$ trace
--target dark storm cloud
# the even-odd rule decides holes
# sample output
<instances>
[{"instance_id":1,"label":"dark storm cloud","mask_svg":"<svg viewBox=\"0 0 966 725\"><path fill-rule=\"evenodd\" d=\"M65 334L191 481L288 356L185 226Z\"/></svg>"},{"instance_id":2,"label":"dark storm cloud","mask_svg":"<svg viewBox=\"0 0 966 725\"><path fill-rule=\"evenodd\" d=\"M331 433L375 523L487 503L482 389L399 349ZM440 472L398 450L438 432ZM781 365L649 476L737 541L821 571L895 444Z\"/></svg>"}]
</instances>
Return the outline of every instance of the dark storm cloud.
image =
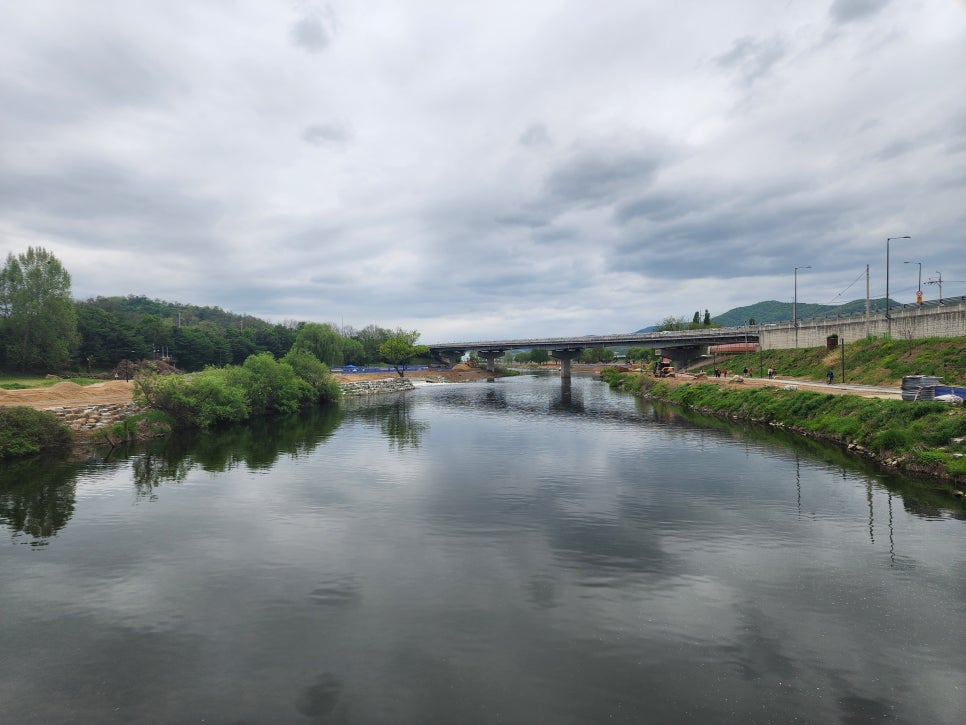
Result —
<instances>
[{"instance_id":1,"label":"dark storm cloud","mask_svg":"<svg viewBox=\"0 0 966 725\"><path fill-rule=\"evenodd\" d=\"M787 53L786 43L777 36L766 40L761 40L746 36L735 40L732 47L728 52L718 56L714 59L717 65L722 68L737 73L745 83L749 84L768 73Z\"/></svg>"},{"instance_id":2,"label":"dark storm cloud","mask_svg":"<svg viewBox=\"0 0 966 725\"><path fill-rule=\"evenodd\" d=\"M834 0L829 11L832 18L836 23L842 24L865 19L875 15L885 8L892 0Z\"/></svg>"}]
</instances>

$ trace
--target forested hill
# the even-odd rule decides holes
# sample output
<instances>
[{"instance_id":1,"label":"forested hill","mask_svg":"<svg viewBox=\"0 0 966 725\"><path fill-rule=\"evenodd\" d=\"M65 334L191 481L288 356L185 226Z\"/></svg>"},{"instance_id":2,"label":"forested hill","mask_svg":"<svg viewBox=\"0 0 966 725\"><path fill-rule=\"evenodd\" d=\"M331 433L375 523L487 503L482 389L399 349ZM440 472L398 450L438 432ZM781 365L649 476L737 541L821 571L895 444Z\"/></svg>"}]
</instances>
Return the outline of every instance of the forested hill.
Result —
<instances>
[{"instance_id":1,"label":"forested hill","mask_svg":"<svg viewBox=\"0 0 966 725\"><path fill-rule=\"evenodd\" d=\"M119 296L90 298L77 304L96 307L129 322L139 321L145 314L184 325L196 325L203 322L207 322L221 329L234 328L243 329L247 327L258 330L271 327L271 323L256 317L228 312L218 307L202 306L152 299L142 296ZM295 327L297 323L286 321L286 326Z\"/></svg>"},{"instance_id":2,"label":"forested hill","mask_svg":"<svg viewBox=\"0 0 966 725\"><path fill-rule=\"evenodd\" d=\"M793 303L770 300L747 306L734 308L713 318L713 323L728 327L746 325L753 320L753 324L789 321L793 319ZM802 320L812 317L821 317L828 314L837 315L865 311L866 299L859 299L840 305L829 305L802 303L797 303L797 319ZM870 310L884 309L886 304L885 298L869 300ZM898 305L894 300L891 305Z\"/></svg>"}]
</instances>

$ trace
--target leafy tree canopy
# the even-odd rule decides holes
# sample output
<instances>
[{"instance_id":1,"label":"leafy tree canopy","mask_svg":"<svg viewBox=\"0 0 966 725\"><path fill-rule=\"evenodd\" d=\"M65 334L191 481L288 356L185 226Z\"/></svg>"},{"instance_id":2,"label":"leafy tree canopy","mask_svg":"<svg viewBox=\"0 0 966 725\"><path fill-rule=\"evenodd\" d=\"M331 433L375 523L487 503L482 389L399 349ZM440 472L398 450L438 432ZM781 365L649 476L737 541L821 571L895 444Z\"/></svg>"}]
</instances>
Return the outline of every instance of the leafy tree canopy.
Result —
<instances>
[{"instance_id":1,"label":"leafy tree canopy","mask_svg":"<svg viewBox=\"0 0 966 725\"><path fill-rule=\"evenodd\" d=\"M398 328L379 347L379 353L382 359L395 368L401 378L404 374L404 368L416 358L428 355L429 349L426 345L416 345L420 334L417 330L408 331Z\"/></svg>"},{"instance_id":2,"label":"leafy tree canopy","mask_svg":"<svg viewBox=\"0 0 966 725\"><path fill-rule=\"evenodd\" d=\"M16 256L9 254L0 275L0 345L7 364L22 370L44 370L53 371L66 369L79 340L77 329L77 317L71 294L71 278L58 259L44 248L29 247L27 252Z\"/></svg>"}]
</instances>

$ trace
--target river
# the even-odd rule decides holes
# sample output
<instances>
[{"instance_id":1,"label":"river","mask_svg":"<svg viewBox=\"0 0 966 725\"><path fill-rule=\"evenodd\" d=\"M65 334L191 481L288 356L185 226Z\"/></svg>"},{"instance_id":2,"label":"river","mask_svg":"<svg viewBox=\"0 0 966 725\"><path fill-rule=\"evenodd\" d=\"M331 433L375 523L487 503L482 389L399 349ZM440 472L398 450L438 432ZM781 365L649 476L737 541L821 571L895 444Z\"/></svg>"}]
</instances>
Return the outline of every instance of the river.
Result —
<instances>
[{"instance_id":1,"label":"river","mask_svg":"<svg viewBox=\"0 0 966 725\"><path fill-rule=\"evenodd\" d=\"M742 425L695 419L611 390L595 379L524 376L487 383L437 385L279 420L268 420L87 460L4 464L0 479L0 720L19 723L313 723L870 722L959 723L966 712L966 519L962 508L903 479L889 478L831 448Z\"/></svg>"}]
</instances>

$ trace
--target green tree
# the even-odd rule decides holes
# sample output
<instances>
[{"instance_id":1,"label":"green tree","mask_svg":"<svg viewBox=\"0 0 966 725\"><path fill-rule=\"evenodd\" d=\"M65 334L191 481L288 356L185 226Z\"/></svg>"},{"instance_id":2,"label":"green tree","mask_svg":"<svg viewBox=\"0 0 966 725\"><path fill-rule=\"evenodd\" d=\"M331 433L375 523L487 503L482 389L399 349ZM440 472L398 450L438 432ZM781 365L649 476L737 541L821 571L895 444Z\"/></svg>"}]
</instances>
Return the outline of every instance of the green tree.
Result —
<instances>
[{"instance_id":1,"label":"green tree","mask_svg":"<svg viewBox=\"0 0 966 725\"><path fill-rule=\"evenodd\" d=\"M71 278L58 259L42 247L29 247L27 252L16 256L9 254L0 275L0 338L6 363L21 370L61 370L66 368L79 340L77 329L77 316L71 294Z\"/></svg>"},{"instance_id":2,"label":"green tree","mask_svg":"<svg viewBox=\"0 0 966 725\"><path fill-rule=\"evenodd\" d=\"M642 361L651 358L651 350L646 348L638 347L630 347L627 352L626 358L628 362L635 361Z\"/></svg>"},{"instance_id":3,"label":"green tree","mask_svg":"<svg viewBox=\"0 0 966 725\"><path fill-rule=\"evenodd\" d=\"M427 346L416 344L420 334L417 330L408 331L398 328L379 347L380 358L394 367L400 377L404 377L404 368L416 358L427 355L429 351Z\"/></svg>"},{"instance_id":4,"label":"green tree","mask_svg":"<svg viewBox=\"0 0 966 725\"><path fill-rule=\"evenodd\" d=\"M687 325L684 317L678 317L668 316L662 320L657 327L658 331L677 331L686 329Z\"/></svg>"},{"instance_id":5,"label":"green tree","mask_svg":"<svg viewBox=\"0 0 966 725\"><path fill-rule=\"evenodd\" d=\"M692 324L697 325L701 324L700 323L700 316L699 311L695 311L694 316L693 314Z\"/></svg>"},{"instance_id":6,"label":"green tree","mask_svg":"<svg viewBox=\"0 0 966 725\"><path fill-rule=\"evenodd\" d=\"M541 349L533 349L530 353L530 361L537 364L541 364L547 362L550 358L549 351Z\"/></svg>"},{"instance_id":7,"label":"green tree","mask_svg":"<svg viewBox=\"0 0 966 725\"><path fill-rule=\"evenodd\" d=\"M704 313L703 324L705 326L711 326L711 318L710 313L708 309L706 309Z\"/></svg>"},{"instance_id":8,"label":"green tree","mask_svg":"<svg viewBox=\"0 0 966 725\"><path fill-rule=\"evenodd\" d=\"M331 367L340 367L344 364L343 345L343 338L331 325L315 323L306 323L298 332L292 347L293 350L310 352L322 362Z\"/></svg>"},{"instance_id":9,"label":"green tree","mask_svg":"<svg viewBox=\"0 0 966 725\"><path fill-rule=\"evenodd\" d=\"M368 363L377 363L380 359L379 347L390 338L391 331L372 324L356 332L354 338L362 344L364 351L364 360Z\"/></svg>"},{"instance_id":10,"label":"green tree","mask_svg":"<svg viewBox=\"0 0 966 725\"><path fill-rule=\"evenodd\" d=\"M366 353L363 344L358 340L354 338L343 338L342 342L343 348L344 364L363 365L366 363Z\"/></svg>"},{"instance_id":11,"label":"green tree","mask_svg":"<svg viewBox=\"0 0 966 725\"><path fill-rule=\"evenodd\" d=\"M149 357L151 353L151 347L138 335L136 331L119 316L106 311L88 301L76 304L78 331L80 335L80 342L76 355L85 367L89 364L112 367L122 360Z\"/></svg>"}]
</instances>

